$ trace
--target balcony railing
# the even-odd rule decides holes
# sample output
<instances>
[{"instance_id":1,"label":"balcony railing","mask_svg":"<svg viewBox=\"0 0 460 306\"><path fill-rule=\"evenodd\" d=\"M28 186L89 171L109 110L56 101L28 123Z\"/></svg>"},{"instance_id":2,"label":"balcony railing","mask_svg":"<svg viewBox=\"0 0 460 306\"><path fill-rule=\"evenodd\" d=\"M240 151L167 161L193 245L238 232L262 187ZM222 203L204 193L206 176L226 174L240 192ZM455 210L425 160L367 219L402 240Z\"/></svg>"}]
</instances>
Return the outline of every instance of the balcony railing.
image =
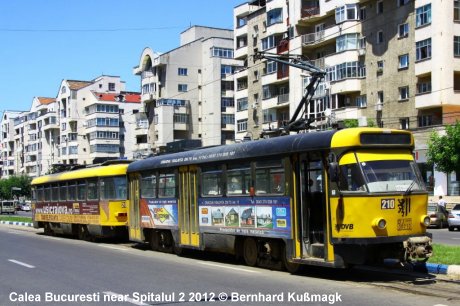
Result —
<instances>
[{"instance_id":1,"label":"balcony railing","mask_svg":"<svg viewBox=\"0 0 460 306\"><path fill-rule=\"evenodd\" d=\"M310 17L316 16L320 14L320 7L318 6L304 6L302 7L301 16L303 18L312 18Z\"/></svg>"},{"instance_id":2,"label":"balcony railing","mask_svg":"<svg viewBox=\"0 0 460 306\"><path fill-rule=\"evenodd\" d=\"M302 43L303 45L307 45L314 44L323 40L325 36L325 32L324 30L313 33L303 34L302 37Z\"/></svg>"},{"instance_id":3,"label":"balcony railing","mask_svg":"<svg viewBox=\"0 0 460 306\"><path fill-rule=\"evenodd\" d=\"M281 104L289 102L289 95L288 93L286 94L282 94L278 96L278 104Z\"/></svg>"}]
</instances>

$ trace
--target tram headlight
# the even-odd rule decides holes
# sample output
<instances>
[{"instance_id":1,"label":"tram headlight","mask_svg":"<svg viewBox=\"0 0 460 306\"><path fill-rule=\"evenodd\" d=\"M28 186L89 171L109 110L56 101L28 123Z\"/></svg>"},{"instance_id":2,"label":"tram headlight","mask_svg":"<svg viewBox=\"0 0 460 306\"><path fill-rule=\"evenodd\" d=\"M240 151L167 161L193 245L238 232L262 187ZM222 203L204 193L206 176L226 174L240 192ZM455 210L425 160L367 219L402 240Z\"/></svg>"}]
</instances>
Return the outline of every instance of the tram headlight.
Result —
<instances>
[{"instance_id":1,"label":"tram headlight","mask_svg":"<svg viewBox=\"0 0 460 306\"><path fill-rule=\"evenodd\" d=\"M374 223L374 226L381 230L384 230L386 227L387 223L385 219L381 218L376 218L373 223Z\"/></svg>"},{"instance_id":2,"label":"tram headlight","mask_svg":"<svg viewBox=\"0 0 460 306\"><path fill-rule=\"evenodd\" d=\"M423 217L422 215L421 222L425 227L428 227L430 224L430 217L426 215L424 215Z\"/></svg>"}]
</instances>

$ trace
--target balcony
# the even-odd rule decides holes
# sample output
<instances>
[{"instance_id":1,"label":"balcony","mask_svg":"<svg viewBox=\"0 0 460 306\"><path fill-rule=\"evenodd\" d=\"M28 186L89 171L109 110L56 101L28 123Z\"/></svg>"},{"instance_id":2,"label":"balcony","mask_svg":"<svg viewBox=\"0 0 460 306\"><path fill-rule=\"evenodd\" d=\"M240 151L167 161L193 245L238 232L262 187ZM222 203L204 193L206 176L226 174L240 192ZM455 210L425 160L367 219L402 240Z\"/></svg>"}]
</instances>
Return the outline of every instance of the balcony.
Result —
<instances>
[{"instance_id":1,"label":"balcony","mask_svg":"<svg viewBox=\"0 0 460 306\"><path fill-rule=\"evenodd\" d=\"M278 103L277 103L278 105L282 104L289 103L289 93L285 94L278 95Z\"/></svg>"}]
</instances>

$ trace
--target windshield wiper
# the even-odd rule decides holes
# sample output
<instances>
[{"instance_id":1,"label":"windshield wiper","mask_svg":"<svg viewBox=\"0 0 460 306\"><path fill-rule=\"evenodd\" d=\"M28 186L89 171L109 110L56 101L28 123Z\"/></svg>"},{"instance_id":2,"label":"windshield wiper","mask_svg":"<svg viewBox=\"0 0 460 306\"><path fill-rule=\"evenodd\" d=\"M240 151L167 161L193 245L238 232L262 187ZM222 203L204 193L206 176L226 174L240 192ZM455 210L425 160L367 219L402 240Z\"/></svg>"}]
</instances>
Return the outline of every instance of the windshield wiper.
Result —
<instances>
[{"instance_id":1,"label":"windshield wiper","mask_svg":"<svg viewBox=\"0 0 460 306\"><path fill-rule=\"evenodd\" d=\"M416 182L416 180L412 180L411 184L409 186L405 192L404 191L404 196L405 196L409 195L412 191L412 189L414 186Z\"/></svg>"}]
</instances>

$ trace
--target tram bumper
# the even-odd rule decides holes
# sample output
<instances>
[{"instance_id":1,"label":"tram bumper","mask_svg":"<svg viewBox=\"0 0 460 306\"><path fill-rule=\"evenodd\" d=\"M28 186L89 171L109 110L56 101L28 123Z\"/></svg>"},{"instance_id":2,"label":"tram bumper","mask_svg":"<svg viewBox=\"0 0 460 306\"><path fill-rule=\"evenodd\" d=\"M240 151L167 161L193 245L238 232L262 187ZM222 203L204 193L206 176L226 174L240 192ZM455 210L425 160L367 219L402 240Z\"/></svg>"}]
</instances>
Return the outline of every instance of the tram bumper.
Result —
<instances>
[{"instance_id":1,"label":"tram bumper","mask_svg":"<svg viewBox=\"0 0 460 306\"><path fill-rule=\"evenodd\" d=\"M423 259L427 259L432 256L432 238L428 236L421 236L419 237L413 237L409 238L403 242L403 244L405 251L405 258L408 262L412 259L418 260Z\"/></svg>"}]
</instances>

